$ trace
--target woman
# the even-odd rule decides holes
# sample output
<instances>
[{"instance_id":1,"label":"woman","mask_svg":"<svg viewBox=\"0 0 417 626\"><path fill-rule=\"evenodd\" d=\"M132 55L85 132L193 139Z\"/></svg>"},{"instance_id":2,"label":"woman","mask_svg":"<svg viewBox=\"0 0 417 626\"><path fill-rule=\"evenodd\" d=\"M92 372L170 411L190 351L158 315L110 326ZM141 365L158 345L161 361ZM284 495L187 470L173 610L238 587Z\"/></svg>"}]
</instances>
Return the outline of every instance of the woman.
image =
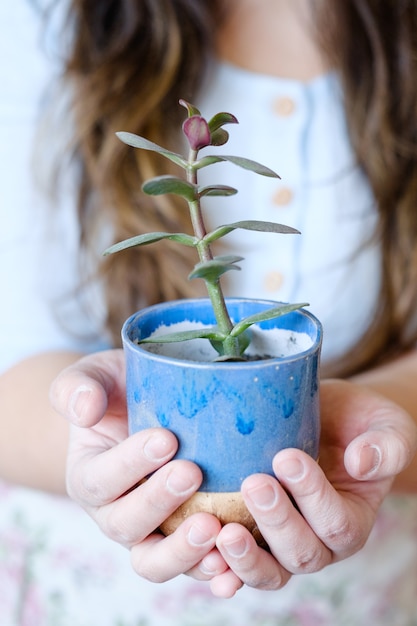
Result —
<instances>
[{"instance_id":1,"label":"woman","mask_svg":"<svg viewBox=\"0 0 417 626\"><path fill-rule=\"evenodd\" d=\"M181 215L174 206L152 205L138 193L140 181L162 165L123 147L113 136L116 129L137 132L165 145L175 143L180 97L196 102L207 116L223 108L236 114L241 123L227 150L259 159L280 172L289 202L283 204L282 189L254 188L254 182L241 178L239 200L228 211L285 212L285 222L302 230L302 245L275 250L252 249L245 240L230 240L230 248L243 246L247 266L255 269L230 286L229 292L289 299L301 291L325 326L324 374L351 379L324 382L322 386L323 440L319 467L297 450L284 451L273 461L277 480L262 476L249 477L242 488L247 503L269 541L272 554L259 550L239 525L220 527L216 519L204 514L186 521L176 534L166 539L154 532L161 521L199 486L200 470L185 462L172 461L177 443L168 431L144 433L126 440L122 355L116 350L90 356L62 374L52 390L55 407L85 429L73 429L68 461L69 494L83 505L108 535L131 550L134 569L148 580L165 581L183 572L208 581L215 596L230 597L243 585L283 591L265 596L246 588L226 606L204 598L207 587L180 578L167 585L170 604L153 587L123 572L135 592L114 591L109 610L100 591L121 578L123 555L104 541L66 502L61 504L74 523L64 532L86 549L84 570L97 554L106 555L119 576L96 570L83 585L98 598L80 609L70 602L75 585L58 584L62 613L72 623L99 623L135 622L212 624L295 623L351 623L410 624L415 617L413 582L415 578L415 498L388 497L377 519L378 511L397 474L396 488L415 494L415 376L416 229L414 168L416 161L415 129L416 95L408 78L415 70L417 8L414 2L388 3L359 2L247 1L220 3L166 1L71 3L63 92L71 112L69 137L77 165L58 190L58 249L49 250L57 271L57 285L46 288L53 305L47 309L35 287L38 275L25 277L33 292L34 331L19 334L24 346L7 352L1 398L9 435L1 455L2 475L10 481L49 491L63 490L66 432L46 403L48 384L64 365L75 362L82 352L118 345L119 328L126 315L146 303L188 294L190 286L184 282L190 262L178 248L151 247L110 258L107 265L96 259L106 244L138 232L181 227ZM8 490L9 510L29 510L35 492L18 495ZM83 276L69 263L80 236ZM54 516L57 506L47 497L47 516L60 544ZM152 482L126 494L140 478L159 468ZM11 293L6 338L21 289ZM28 428L26 397L31 392L30 433L22 443L21 431ZM22 249L12 244L10 262L21 264ZM52 613L50 580L41 593ZM86 287L74 298L68 295L84 279ZM295 510L285 492L290 492L303 515ZM369 545L360 551L377 520ZM92 329L97 343L84 341ZM77 203L70 185L77 181ZM164 616L162 604L175 608ZM75 301L76 315L65 307ZM78 206L79 233L73 207ZM26 395L17 393L24 380Z\"/></svg>"}]
</instances>

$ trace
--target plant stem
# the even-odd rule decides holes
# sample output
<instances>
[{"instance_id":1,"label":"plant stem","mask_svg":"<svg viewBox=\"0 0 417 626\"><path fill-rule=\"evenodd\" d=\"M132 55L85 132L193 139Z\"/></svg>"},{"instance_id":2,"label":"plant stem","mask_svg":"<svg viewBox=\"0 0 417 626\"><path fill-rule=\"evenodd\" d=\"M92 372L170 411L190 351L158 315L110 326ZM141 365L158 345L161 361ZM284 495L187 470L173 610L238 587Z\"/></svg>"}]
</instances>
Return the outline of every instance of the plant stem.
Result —
<instances>
[{"instance_id":1,"label":"plant stem","mask_svg":"<svg viewBox=\"0 0 417 626\"><path fill-rule=\"evenodd\" d=\"M219 330L227 336L223 343L224 353L232 357L240 357L239 339L229 336L233 326L227 309L219 278L218 280L214 281L205 280L207 290L213 309ZM191 220L195 236L198 238L197 251L201 262L206 262L212 260L213 256L210 246L204 239L206 232L201 206L201 201L199 195L194 202L189 202L189 207ZM197 186L197 169L193 167L196 160L198 152L194 150L190 150L188 161L189 167L187 171L187 181Z\"/></svg>"}]
</instances>

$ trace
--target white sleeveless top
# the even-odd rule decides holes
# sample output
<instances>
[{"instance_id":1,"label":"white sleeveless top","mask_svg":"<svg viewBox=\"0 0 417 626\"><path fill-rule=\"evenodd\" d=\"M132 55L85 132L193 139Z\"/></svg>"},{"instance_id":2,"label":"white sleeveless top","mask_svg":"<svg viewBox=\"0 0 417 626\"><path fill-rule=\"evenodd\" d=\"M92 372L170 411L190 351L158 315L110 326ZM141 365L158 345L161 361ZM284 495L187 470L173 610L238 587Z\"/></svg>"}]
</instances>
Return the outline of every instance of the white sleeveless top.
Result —
<instances>
[{"instance_id":1,"label":"white sleeveless top","mask_svg":"<svg viewBox=\"0 0 417 626\"><path fill-rule=\"evenodd\" d=\"M324 328L323 359L337 358L356 342L368 325L375 308L379 285L379 253L376 245L365 245L374 232L376 220L374 201L366 180L356 163L349 141L339 85L336 75L326 75L306 84L252 73L227 65L213 68L198 104L206 118L223 109L234 113L240 122L239 126L229 125L230 139L227 145L209 151L248 157L259 161L280 173L281 181L259 176L230 164L214 165L201 171L201 181L226 182L240 190L235 197L206 199L208 223L212 226L248 218L282 222L300 230L302 235L275 235L237 230L223 241L244 258L241 272L231 272L228 294L286 301L309 302L311 311L322 321ZM0 371L23 357L45 350L62 349L96 350L107 346L106 337L99 336L104 304L96 288L82 301L67 296L77 284L77 226L72 186L58 201L53 228L45 199L33 181L33 144L45 86L60 69L53 53L56 43L49 38L49 57L40 46L39 18L22 2L15 7L1 6L3 58L13 58L13 64L2 63L2 96L0 100L1 158L1 192L0 283L7 296L0 309L1 342ZM36 140L44 143L44 149L53 151L54 137L42 133ZM25 304L30 300L31 332L26 334L20 330L27 325ZM25 49L17 48L15 33L20 33ZM65 317L72 333L58 320Z\"/></svg>"},{"instance_id":2,"label":"white sleeveless top","mask_svg":"<svg viewBox=\"0 0 417 626\"><path fill-rule=\"evenodd\" d=\"M301 235L279 235L236 231L223 241L232 242L236 252L243 256L242 271L229 273L232 283L230 294L295 302L310 302L310 310L322 321L324 328L323 359L336 358L353 345L366 329L375 309L380 281L380 262L378 245L369 242L375 230L377 216L373 196L366 179L358 166L349 141L340 87L336 75L330 74L305 83L256 74L228 65L222 65L213 70L200 103L202 114L210 116L222 109L235 114L240 126L229 125L230 140L224 147L209 151L252 158L275 170L281 177L280 181L242 170L231 164L214 165L201 172L207 181L229 184L240 190L235 197L206 199L210 225L246 219L259 219L287 224L301 231Z\"/></svg>"},{"instance_id":3,"label":"white sleeveless top","mask_svg":"<svg viewBox=\"0 0 417 626\"><path fill-rule=\"evenodd\" d=\"M294 577L282 591L267 593L245 588L229 601L213 599L207 585L182 577L158 586L139 579L131 569L128 552L102 535L88 516L69 500L0 483L0 623L4 626L297 626L416 626L417 548L417 498L388 498L367 546L358 555L314 575ZM302 230L302 236L236 233L227 239L246 258L241 273L235 272L229 293L311 303L311 310L323 321L325 334L324 358L338 357L360 336L374 310L379 280L379 252L375 245L363 245L376 226L372 194L354 159L349 142L337 78L331 74L306 84L253 74L225 65L214 68L198 104L207 117L223 109L235 113L241 126L230 128L231 142L219 151L257 159L280 173L282 181L265 179L234 167L213 166L203 173L213 182L225 182L240 189L237 197L208 201L213 225L250 217L283 222ZM98 329L100 316L85 303L64 301L80 338L65 332L56 319L54 308L77 282L76 233L73 198L69 194L60 210L60 227L50 240L43 199L33 183L29 164L43 87L59 68L39 45L40 21L30 2L0 2L0 76L0 210L0 283L3 296L0 311L0 368L5 368L31 354L52 349L94 350L107 345L106 337L84 338ZM45 150L54 138L46 137Z\"/></svg>"}]
</instances>

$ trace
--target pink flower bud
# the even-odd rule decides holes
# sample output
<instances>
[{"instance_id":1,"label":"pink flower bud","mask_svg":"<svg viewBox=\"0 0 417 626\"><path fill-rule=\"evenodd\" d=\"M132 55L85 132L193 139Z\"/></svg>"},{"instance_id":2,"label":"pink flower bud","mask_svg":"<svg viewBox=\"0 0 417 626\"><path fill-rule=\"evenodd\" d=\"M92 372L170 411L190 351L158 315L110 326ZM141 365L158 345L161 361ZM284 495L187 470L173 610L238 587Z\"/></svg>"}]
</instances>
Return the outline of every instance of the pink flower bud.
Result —
<instances>
[{"instance_id":1,"label":"pink flower bud","mask_svg":"<svg viewBox=\"0 0 417 626\"><path fill-rule=\"evenodd\" d=\"M211 136L209 127L207 121L202 117L198 115L193 115L185 120L183 124L183 131L188 140L191 149L198 150L211 144Z\"/></svg>"}]
</instances>

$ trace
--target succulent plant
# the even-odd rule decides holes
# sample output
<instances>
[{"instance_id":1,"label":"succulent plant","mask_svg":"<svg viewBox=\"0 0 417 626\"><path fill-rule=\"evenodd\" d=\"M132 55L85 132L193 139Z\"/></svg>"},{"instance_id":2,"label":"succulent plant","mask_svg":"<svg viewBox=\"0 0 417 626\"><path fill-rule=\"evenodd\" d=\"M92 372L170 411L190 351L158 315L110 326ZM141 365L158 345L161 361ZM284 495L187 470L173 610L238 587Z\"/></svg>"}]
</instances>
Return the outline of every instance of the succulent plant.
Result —
<instances>
[{"instance_id":1,"label":"succulent plant","mask_svg":"<svg viewBox=\"0 0 417 626\"><path fill-rule=\"evenodd\" d=\"M127 132L116 133L120 140L132 147L157 153L179 166L186 173L184 178L170 175L158 176L146 181L141 190L150 195L174 194L184 199L188 205L193 234L160 232L140 234L113 245L105 251L105 255L121 251L131 247L147 245L166 239L195 248L199 259L189 275L189 279L199 278L204 280L216 320L215 326L194 330L167 333L156 338L146 338L141 341L163 343L183 341L199 338L207 338L219 354L217 360L245 360L245 352L250 342L250 327L254 324L283 315L307 305L307 303L291 304L278 303L272 308L234 323L229 315L221 285L221 276L227 272L240 269L238 264L244 258L236 255L213 256L211 245L236 229L284 234L299 234L298 230L278 223L255 220L247 220L221 225L207 232L200 199L209 196L230 196L237 193L237 189L230 186L215 184L201 187L198 182L198 174L200 170L213 164L226 161L263 176L279 178L277 173L255 161L238 156L205 154L200 157L199 153L204 147L225 145L230 136L223 126L238 123L236 117L230 113L220 112L207 121L196 107L181 99L179 103L187 109L188 115L181 127L190 148L186 157L166 149L140 136Z\"/></svg>"}]
</instances>

